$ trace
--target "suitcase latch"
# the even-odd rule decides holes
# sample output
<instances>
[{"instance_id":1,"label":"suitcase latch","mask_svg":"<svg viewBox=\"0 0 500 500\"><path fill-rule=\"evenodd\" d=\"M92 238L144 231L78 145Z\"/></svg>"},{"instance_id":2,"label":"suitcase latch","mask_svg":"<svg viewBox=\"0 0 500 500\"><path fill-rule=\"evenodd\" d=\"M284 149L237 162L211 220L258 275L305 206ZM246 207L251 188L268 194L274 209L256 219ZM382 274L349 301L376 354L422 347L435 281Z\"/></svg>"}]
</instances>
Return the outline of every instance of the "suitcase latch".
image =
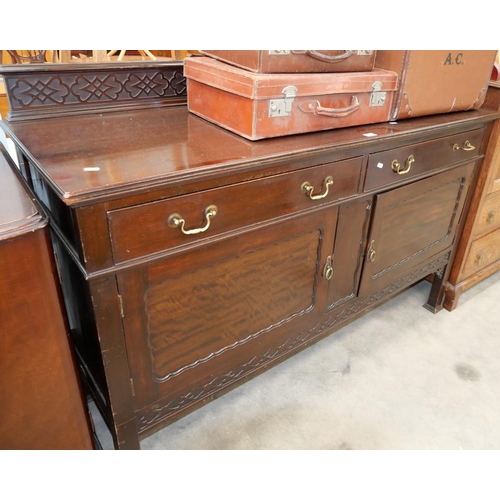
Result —
<instances>
[{"instance_id":1,"label":"suitcase latch","mask_svg":"<svg viewBox=\"0 0 500 500\"><path fill-rule=\"evenodd\" d=\"M269 101L269 117L291 116L292 104L297 92L297 87L290 85L285 87L282 91L284 98L280 99L273 99Z\"/></svg>"},{"instance_id":2,"label":"suitcase latch","mask_svg":"<svg viewBox=\"0 0 500 500\"><path fill-rule=\"evenodd\" d=\"M387 92L381 91L382 85L381 81L377 81L372 84L373 90L371 94L370 101L370 107L379 107L384 105L386 101L386 96Z\"/></svg>"}]
</instances>

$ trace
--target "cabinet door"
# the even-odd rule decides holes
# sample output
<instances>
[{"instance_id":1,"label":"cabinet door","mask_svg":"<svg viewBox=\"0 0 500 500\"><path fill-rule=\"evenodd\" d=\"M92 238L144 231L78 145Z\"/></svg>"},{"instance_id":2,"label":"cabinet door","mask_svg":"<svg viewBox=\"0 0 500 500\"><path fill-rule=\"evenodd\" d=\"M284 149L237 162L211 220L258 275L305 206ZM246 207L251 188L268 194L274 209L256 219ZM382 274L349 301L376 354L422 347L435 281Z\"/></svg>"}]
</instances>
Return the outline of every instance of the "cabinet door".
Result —
<instances>
[{"instance_id":1,"label":"cabinet door","mask_svg":"<svg viewBox=\"0 0 500 500\"><path fill-rule=\"evenodd\" d=\"M227 238L198 245L118 274L118 283L123 305L125 338L138 411L139 430L143 430L202 400L283 356L310 340L308 325L317 323L316 315L322 314L326 306L327 281L323 276L326 259L333 247L338 208L333 207L290 218Z\"/></svg>"},{"instance_id":2,"label":"cabinet door","mask_svg":"<svg viewBox=\"0 0 500 500\"><path fill-rule=\"evenodd\" d=\"M460 218L474 166L473 162L443 173L376 196L374 212L360 289L360 295L367 296L396 280L401 275L409 272L433 256L451 247L455 236L455 230Z\"/></svg>"},{"instance_id":3,"label":"cabinet door","mask_svg":"<svg viewBox=\"0 0 500 500\"><path fill-rule=\"evenodd\" d=\"M329 282L327 308L331 309L357 297L361 273L366 246L366 241L373 200L371 196L359 199L352 200L341 205L339 209L335 244L331 258L332 276Z\"/></svg>"}]
</instances>

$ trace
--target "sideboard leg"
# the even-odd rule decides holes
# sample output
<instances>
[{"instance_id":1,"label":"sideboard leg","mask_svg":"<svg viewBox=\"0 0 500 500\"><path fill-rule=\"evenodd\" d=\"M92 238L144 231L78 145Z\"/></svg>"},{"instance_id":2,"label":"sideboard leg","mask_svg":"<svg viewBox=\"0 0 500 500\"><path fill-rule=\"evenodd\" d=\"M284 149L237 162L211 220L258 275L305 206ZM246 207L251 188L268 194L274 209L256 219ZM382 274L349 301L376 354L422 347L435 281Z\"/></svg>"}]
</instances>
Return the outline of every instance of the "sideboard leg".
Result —
<instances>
[{"instance_id":1,"label":"sideboard leg","mask_svg":"<svg viewBox=\"0 0 500 500\"><path fill-rule=\"evenodd\" d=\"M122 328L119 298L115 277L101 277L89 281L89 285L93 304L96 324L100 339L101 354L103 362L108 389L110 414L111 421L110 426L115 448L120 449L140 449L137 425L135 414L135 403L132 388L132 380L129 369L124 334Z\"/></svg>"},{"instance_id":2,"label":"sideboard leg","mask_svg":"<svg viewBox=\"0 0 500 500\"><path fill-rule=\"evenodd\" d=\"M438 270L434 273L431 288L427 302L423 307L435 314L443 309L443 301L445 293L446 285L447 272L446 271L446 267Z\"/></svg>"},{"instance_id":3,"label":"sideboard leg","mask_svg":"<svg viewBox=\"0 0 500 500\"><path fill-rule=\"evenodd\" d=\"M137 428L136 424L135 419L133 421L124 423L116 427L113 437L114 444L116 449L121 450L140 450L140 443L138 437Z\"/></svg>"}]
</instances>

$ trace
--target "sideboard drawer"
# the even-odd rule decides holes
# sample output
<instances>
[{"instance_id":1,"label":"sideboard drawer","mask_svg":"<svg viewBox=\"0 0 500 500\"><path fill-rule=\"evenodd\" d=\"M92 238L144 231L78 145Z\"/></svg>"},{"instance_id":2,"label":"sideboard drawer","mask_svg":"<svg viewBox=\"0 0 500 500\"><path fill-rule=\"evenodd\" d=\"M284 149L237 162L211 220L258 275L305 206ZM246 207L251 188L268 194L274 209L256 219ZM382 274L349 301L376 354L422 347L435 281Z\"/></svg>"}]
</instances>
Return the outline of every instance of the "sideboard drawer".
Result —
<instances>
[{"instance_id":1,"label":"sideboard drawer","mask_svg":"<svg viewBox=\"0 0 500 500\"><path fill-rule=\"evenodd\" d=\"M464 269L464 275L468 276L481 270L500 259L500 230L497 230L482 237L474 241L471 246Z\"/></svg>"},{"instance_id":2,"label":"sideboard drawer","mask_svg":"<svg viewBox=\"0 0 500 500\"><path fill-rule=\"evenodd\" d=\"M365 193L374 189L392 185L413 177L419 176L428 172L464 161L472 158L478 154L485 129L478 129L468 132L454 135L405 147L385 151L369 155L369 159L364 189Z\"/></svg>"},{"instance_id":3,"label":"sideboard drawer","mask_svg":"<svg viewBox=\"0 0 500 500\"><path fill-rule=\"evenodd\" d=\"M253 224L354 196L358 191L362 166L362 156L350 159L322 165L301 170L173 198L108 212L110 230L114 260L117 263L159 252Z\"/></svg>"},{"instance_id":4,"label":"sideboard drawer","mask_svg":"<svg viewBox=\"0 0 500 500\"><path fill-rule=\"evenodd\" d=\"M496 229L500 228L500 191L487 196L480 212L476 223L474 227L474 237Z\"/></svg>"}]
</instances>

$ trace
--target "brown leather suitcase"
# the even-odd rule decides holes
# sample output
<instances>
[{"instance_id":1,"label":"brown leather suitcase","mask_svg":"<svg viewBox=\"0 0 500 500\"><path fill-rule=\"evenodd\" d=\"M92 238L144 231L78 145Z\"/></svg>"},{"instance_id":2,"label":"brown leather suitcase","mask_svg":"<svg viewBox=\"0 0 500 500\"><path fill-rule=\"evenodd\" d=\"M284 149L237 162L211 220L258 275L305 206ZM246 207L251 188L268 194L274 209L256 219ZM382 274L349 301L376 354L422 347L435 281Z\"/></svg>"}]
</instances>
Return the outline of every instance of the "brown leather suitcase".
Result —
<instances>
[{"instance_id":1,"label":"brown leather suitcase","mask_svg":"<svg viewBox=\"0 0 500 500\"><path fill-rule=\"evenodd\" d=\"M369 50L199 50L200 53L205 55L253 72L266 73L338 72L361 71L371 71L374 67L375 51Z\"/></svg>"},{"instance_id":2,"label":"brown leather suitcase","mask_svg":"<svg viewBox=\"0 0 500 500\"><path fill-rule=\"evenodd\" d=\"M495 58L497 51L477 50L452 51L448 50L382 50L376 52L375 67L398 72L399 79L399 87L391 115L391 119L401 119L419 116L480 108L484 102Z\"/></svg>"},{"instance_id":3,"label":"brown leather suitcase","mask_svg":"<svg viewBox=\"0 0 500 500\"><path fill-rule=\"evenodd\" d=\"M186 59L184 71L187 82L187 103L189 111L238 134L252 140L388 121L397 85L397 73L384 70L375 70L368 72L332 73L270 74L255 73L224 63L215 59L201 56Z\"/></svg>"}]
</instances>

